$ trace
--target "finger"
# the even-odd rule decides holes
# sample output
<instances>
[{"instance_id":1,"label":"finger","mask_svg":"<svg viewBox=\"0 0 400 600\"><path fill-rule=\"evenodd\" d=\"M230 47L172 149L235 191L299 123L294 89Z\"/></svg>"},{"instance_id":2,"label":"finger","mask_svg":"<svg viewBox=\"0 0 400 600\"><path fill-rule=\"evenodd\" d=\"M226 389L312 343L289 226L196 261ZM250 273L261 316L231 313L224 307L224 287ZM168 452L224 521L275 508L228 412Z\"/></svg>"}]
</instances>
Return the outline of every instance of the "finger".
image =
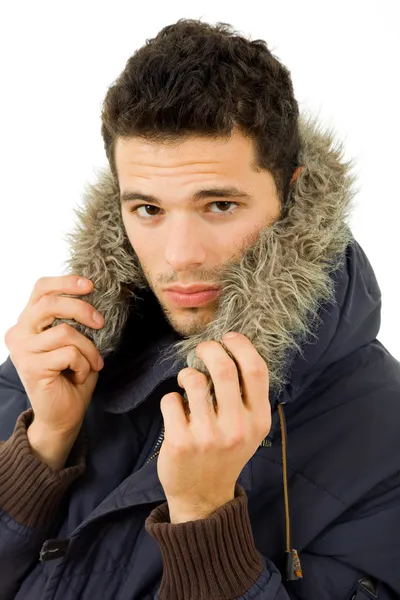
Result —
<instances>
[{"instance_id":1,"label":"finger","mask_svg":"<svg viewBox=\"0 0 400 600\"><path fill-rule=\"evenodd\" d=\"M95 322L94 318L95 308L87 302L80 299L63 297L56 295L45 295L28 311L20 319L20 327L24 333L35 334L40 333L50 326L57 318L64 319L73 319L77 322L86 325L91 328L98 328L103 324Z\"/></svg>"},{"instance_id":2,"label":"finger","mask_svg":"<svg viewBox=\"0 0 400 600\"><path fill-rule=\"evenodd\" d=\"M228 354L221 344L215 341L207 341L199 344L196 349L196 354L205 364L212 378L218 409L218 419L233 426L244 416L244 406L240 391L240 386L238 370L233 359Z\"/></svg>"},{"instance_id":3,"label":"finger","mask_svg":"<svg viewBox=\"0 0 400 600\"><path fill-rule=\"evenodd\" d=\"M183 439L183 436L187 435L188 422L183 407L183 399L181 395L176 392L172 392L162 397L160 407L163 416L165 432L165 440Z\"/></svg>"},{"instance_id":4,"label":"finger","mask_svg":"<svg viewBox=\"0 0 400 600\"><path fill-rule=\"evenodd\" d=\"M199 424L204 427L204 422L217 419L211 397L208 391L208 381L206 376L197 370L192 368L185 368L178 373L178 383L180 387L184 388L188 399L190 411L190 422L194 424Z\"/></svg>"},{"instance_id":5,"label":"finger","mask_svg":"<svg viewBox=\"0 0 400 600\"><path fill-rule=\"evenodd\" d=\"M75 275L64 275L66 276L44 277L40 278L36 283L30 297L26 308L32 307L42 296L50 294L60 294L64 293L71 294L76 294L89 293L93 287L93 283L86 278ZM79 287L77 281L82 278L87 284L84 288Z\"/></svg>"},{"instance_id":6,"label":"finger","mask_svg":"<svg viewBox=\"0 0 400 600\"><path fill-rule=\"evenodd\" d=\"M268 368L265 362L249 339L242 334L236 333L234 337L228 338L221 338L224 344L232 354L241 374L241 383L243 391L244 404L254 414L256 418L264 419L266 414L270 415L271 409L269 401L269 375Z\"/></svg>"},{"instance_id":7,"label":"finger","mask_svg":"<svg viewBox=\"0 0 400 600\"><path fill-rule=\"evenodd\" d=\"M75 346L62 347L51 352L32 355L29 362L29 368L25 367L26 376L34 380L39 380L49 378L53 378L63 371L68 369L73 372L75 380L81 383L86 380L90 371L90 365L86 358L83 356Z\"/></svg>"},{"instance_id":8,"label":"finger","mask_svg":"<svg viewBox=\"0 0 400 600\"><path fill-rule=\"evenodd\" d=\"M69 346L75 346L88 361L93 371L100 370L99 365L99 359L101 356L98 350L91 340L66 323L64 323L38 334L27 338L26 343L26 350L35 353L50 352L59 348Z\"/></svg>"}]
</instances>

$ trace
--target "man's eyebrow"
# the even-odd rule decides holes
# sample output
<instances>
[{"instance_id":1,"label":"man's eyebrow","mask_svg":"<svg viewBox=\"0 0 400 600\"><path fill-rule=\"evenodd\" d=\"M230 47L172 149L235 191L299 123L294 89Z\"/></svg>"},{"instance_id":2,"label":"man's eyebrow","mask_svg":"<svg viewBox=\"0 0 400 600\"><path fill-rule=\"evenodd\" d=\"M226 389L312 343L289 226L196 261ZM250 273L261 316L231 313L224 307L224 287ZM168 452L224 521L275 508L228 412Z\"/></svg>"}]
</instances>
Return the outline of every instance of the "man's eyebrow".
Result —
<instances>
[{"instance_id":1,"label":"man's eyebrow","mask_svg":"<svg viewBox=\"0 0 400 600\"><path fill-rule=\"evenodd\" d=\"M191 196L187 201L191 204L196 203L206 198L211 198L213 197L218 198L246 198L250 200L253 198L246 192L236 187L216 187L214 188L201 189ZM140 200L155 205L162 206L161 200L154 196L140 193L135 191L123 191L120 196L121 205L129 201Z\"/></svg>"}]
</instances>

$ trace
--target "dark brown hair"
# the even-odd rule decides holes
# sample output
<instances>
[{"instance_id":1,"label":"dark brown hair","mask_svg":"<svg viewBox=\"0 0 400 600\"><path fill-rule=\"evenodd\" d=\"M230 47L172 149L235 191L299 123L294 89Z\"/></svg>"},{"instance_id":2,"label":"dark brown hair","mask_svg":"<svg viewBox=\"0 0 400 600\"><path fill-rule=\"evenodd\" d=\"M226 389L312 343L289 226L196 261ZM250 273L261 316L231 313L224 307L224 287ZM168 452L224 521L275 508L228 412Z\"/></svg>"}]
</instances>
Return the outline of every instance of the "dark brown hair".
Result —
<instances>
[{"instance_id":1,"label":"dark brown hair","mask_svg":"<svg viewBox=\"0 0 400 600\"><path fill-rule=\"evenodd\" d=\"M180 19L177 23L164 27L155 38L150 39L129 58L123 71L108 89L102 107L102 133L107 157L114 177L118 180L115 162L115 143L118 137L141 137L160 142L178 140L191 135L218 137L229 137L233 128L250 137L254 143L256 163L253 168L270 170L283 203L286 199L291 177L296 167L300 143L298 127L299 107L294 95L290 72L270 51L263 40L251 41L240 35L229 24L221 23L214 25L191 19Z\"/></svg>"}]
</instances>

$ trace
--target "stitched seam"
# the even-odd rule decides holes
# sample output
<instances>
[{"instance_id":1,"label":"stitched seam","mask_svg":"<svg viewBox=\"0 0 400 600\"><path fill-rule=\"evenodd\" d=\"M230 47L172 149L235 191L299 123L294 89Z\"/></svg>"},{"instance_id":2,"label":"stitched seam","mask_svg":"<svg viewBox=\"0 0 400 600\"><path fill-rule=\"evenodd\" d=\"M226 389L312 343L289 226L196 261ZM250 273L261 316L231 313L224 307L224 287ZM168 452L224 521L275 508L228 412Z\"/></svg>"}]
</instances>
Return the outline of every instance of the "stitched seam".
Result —
<instances>
[{"instance_id":1,"label":"stitched seam","mask_svg":"<svg viewBox=\"0 0 400 600\"><path fill-rule=\"evenodd\" d=\"M89 572L85 572L77 574L73 573L69 576L62 574L60 579L68 586L73 589L78 598L78 593L78 592L74 586L77 584L76 580L72 586L72 581L79 577L87 577ZM89 577L93 574L106 575L110 574L115 575L118 570L123 570L119 565L114 569L106 571L100 570L101 571L94 570L90 570ZM88 597L84 595L88 592L84 590L82 595L81 593L79 596L80 599ZM86 580L89 581L89 579Z\"/></svg>"},{"instance_id":2,"label":"stitched seam","mask_svg":"<svg viewBox=\"0 0 400 600\"><path fill-rule=\"evenodd\" d=\"M25 540L31 541L35 541L35 537L39 535L39 541L45 533L24 525L15 520L7 513L0 508L0 524L4 525L7 530L13 534L16 535ZM18 530L17 530L11 526L12 523L16 524Z\"/></svg>"},{"instance_id":3,"label":"stitched seam","mask_svg":"<svg viewBox=\"0 0 400 600\"><path fill-rule=\"evenodd\" d=\"M331 492L307 477L305 474L300 471L288 468L288 471L290 471L290 475L296 474L304 478L305 480L324 492L344 506L344 507L348 508L352 505L345 502L341 499L336 496ZM273 460L269 457L262 457L266 460L276 465L282 466L282 462Z\"/></svg>"},{"instance_id":4,"label":"stitched seam","mask_svg":"<svg viewBox=\"0 0 400 600\"><path fill-rule=\"evenodd\" d=\"M96 543L92 540L89 544L90 548L94 543L97 545L101 545L102 549L109 557L113 563L113 567L106 571L102 568L97 569L89 566L87 571L84 564L83 570L76 573L72 576L80 576L87 575L89 569L91 573L102 574L112 573L117 569L121 569L125 575L128 574L126 569L112 554L109 548L104 542L107 533L103 529L96 538ZM88 543L84 539L80 541L80 549Z\"/></svg>"}]
</instances>

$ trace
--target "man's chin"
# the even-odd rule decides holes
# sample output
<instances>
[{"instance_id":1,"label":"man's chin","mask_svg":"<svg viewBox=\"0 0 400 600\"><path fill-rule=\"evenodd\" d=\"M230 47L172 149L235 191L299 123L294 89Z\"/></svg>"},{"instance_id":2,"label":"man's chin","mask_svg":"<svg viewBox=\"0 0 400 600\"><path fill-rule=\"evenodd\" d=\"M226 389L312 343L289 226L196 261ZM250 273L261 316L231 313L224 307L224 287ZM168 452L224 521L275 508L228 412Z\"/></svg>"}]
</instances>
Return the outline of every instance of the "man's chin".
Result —
<instances>
[{"instance_id":1,"label":"man's chin","mask_svg":"<svg viewBox=\"0 0 400 600\"><path fill-rule=\"evenodd\" d=\"M202 332L213 319L215 314L215 309L211 309L207 305L207 307L182 308L178 309L170 310L163 307L165 316L169 323L176 333L185 337L191 336Z\"/></svg>"}]
</instances>

